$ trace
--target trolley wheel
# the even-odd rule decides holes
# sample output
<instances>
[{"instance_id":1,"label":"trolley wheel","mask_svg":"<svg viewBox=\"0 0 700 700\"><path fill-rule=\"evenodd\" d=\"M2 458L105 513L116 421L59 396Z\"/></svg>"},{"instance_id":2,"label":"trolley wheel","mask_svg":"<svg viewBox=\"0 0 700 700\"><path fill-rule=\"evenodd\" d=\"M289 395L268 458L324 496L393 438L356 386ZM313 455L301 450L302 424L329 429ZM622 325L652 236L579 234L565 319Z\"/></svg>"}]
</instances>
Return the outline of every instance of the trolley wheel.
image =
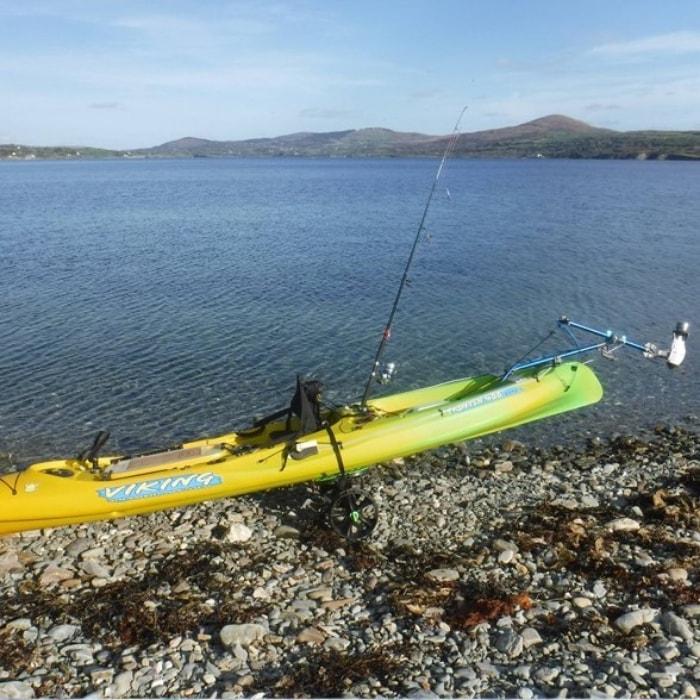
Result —
<instances>
[{"instance_id":1,"label":"trolley wheel","mask_svg":"<svg viewBox=\"0 0 700 700\"><path fill-rule=\"evenodd\" d=\"M332 529L337 533L352 542L356 542L368 538L376 527L378 521L379 507L375 499L355 488L348 488L339 491L332 500L329 511L329 519Z\"/></svg>"}]
</instances>

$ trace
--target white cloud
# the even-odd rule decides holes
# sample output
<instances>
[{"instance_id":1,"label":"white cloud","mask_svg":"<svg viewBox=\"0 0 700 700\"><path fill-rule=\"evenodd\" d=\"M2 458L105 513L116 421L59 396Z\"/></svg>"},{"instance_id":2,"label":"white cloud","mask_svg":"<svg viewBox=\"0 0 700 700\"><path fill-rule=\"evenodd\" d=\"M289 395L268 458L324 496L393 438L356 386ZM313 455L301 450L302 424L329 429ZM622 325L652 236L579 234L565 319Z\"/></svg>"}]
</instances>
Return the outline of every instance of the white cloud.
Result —
<instances>
[{"instance_id":1,"label":"white cloud","mask_svg":"<svg viewBox=\"0 0 700 700\"><path fill-rule=\"evenodd\" d=\"M597 46L590 50L591 54L603 56L633 56L663 53L679 54L700 52L700 31L679 31L678 32L666 33L634 40L613 42Z\"/></svg>"},{"instance_id":2,"label":"white cloud","mask_svg":"<svg viewBox=\"0 0 700 700\"><path fill-rule=\"evenodd\" d=\"M305 108L299 111L299 116L303 118L320 119L326 120L347 119L353 118L357 115L353 110L345 109L321 108Z\"/></svg>"},{"instance_id":3,"label":"white cloud","mask_svg":"<svg viewBox=\"0 0 700 700\"><path fill-rule=\"evenodd\" d=\"M122 109L121 103L110 101L112 102L94 102L88 105L90 109L103 110L115 110Z\"/></svg>"}]
</instances>

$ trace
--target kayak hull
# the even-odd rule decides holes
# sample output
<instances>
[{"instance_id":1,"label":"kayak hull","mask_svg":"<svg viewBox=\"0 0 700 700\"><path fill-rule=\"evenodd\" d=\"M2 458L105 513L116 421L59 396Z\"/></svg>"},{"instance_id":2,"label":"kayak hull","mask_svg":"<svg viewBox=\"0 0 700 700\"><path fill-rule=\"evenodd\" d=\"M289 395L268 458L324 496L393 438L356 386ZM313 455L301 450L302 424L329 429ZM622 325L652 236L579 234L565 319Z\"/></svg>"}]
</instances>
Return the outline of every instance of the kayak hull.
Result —
<instances>
[{"instance_id":1,"label":"kayak hull","mask_svg":"<svg viewBox=\"0 0 700 700\"><path fill-rule=\"evenodd\" d=\"M279 422L261 428L192 441L170 451L135 458L101 457L95 470L73 459L37 463L17 473L2 475L0 498L0 534L117 518L186 506L194 503L277 488L312 480L335 478L340 474L338 458L326 429L281 443L274 434L285 427ZM589 366L570 361L544 370L521 372L505 381L493 375L482 375L370 400L365 411L350 407L326 416L338 445L345 471L350 473L396 458L444 445L472 439L595 403L602 397L602 387Z\"/></svg>"}]
</instances>

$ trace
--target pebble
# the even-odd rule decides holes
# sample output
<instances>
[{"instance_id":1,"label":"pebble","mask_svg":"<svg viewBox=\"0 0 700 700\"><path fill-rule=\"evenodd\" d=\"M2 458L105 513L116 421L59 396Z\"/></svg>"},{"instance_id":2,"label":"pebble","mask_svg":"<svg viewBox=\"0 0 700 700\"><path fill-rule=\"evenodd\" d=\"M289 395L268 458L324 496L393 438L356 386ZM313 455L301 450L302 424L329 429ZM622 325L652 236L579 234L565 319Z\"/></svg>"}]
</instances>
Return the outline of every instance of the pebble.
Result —
<instances>
[{"instance_id":1,"label":"pebble","mask_svg":"<svg viewBox=\"0 0 700 700\"><path fill-rule=\"evenodd\" d=\"M698 694L698 690L693 684L688 681L685 681L682 686L681 691L681 697L690 698L696 698Z\"/></svg>"},{"instance_id":2,"label":"pebble","mask_svg":"<svg viewBox=\"0 0 700 700\"><path fill-rule=\"evenodd\" d=\"M220 631L220 638L223 645L228 647L232 647L236 645L247 646L263 638L266 633L266 629L262 625L253 623L235 624L224 626Z\"/></svg>"},{"instance_id":3,"label":"pebble","mask_svg":"<svg viewBox=\"0 0 700 700\"><path fill-rule=\"evenodd\" d=\"M98 668L90 671L90 676L92 684L96 686L98 685L107 684L111 683L114 673L113 669Z\"/></svg>"},{"instance_id":4,"label":"pebble","mask_svg":"<svg viewBox=\"0 0 700 700\"><path fill-rule=\"evenodd\" d=\"M298 539L301 534L300 530L291 526L279 526L274 530L274 534L277 538L284 539Z\"/></svg>"},{"instance_id":5,"label":"pebble","mask_svg":"<svg viewBox=\"0 0 700 700\"><path fill-rule=\"evenodd\" d=\"M49 630L48 635L52 640L58 643L66 641L74 636L79 629L77 626L68 624L62 624L54 627Z\"/></svg>"},{"instance_id":6,"label":"pebble","mask_svg":"<svg viewBox=\"0 0 700 700\"><path fill-rule=\"evenodd\" d=\"M614 621L615 626L623 632L629 634L635 627L652 622L658 614L658 610L647 608L643 608L637 610L631 611L620 616Z\"/></svg>"},{"instance_id":7,"label":"pebble","mask_svg":"<svg viewBox=\"0 0 700 700\"><path fill-rule=\"evenodd\" d=\"M511 551L515 553L519 551L518 546L514 543L510 541L498 538L498 539L494 540L493 546L496 551L502 552L507 551Z\"/></svg>"},{"instance_id":8,"label":"pebble","mask_svg":"<svg viewBox=\"0 0 700 700\"><path fill-rule=\"evenodd\" d=\"M233 523L229 528L226 538L230 543L237 543L246 542L251 539L253 533L251 529L242 523Z\"/></svg>"},{"instance_id":9,"label":"pebble","mask_svg":"<svg viewBox=\"0 0 700 700\"><path fill-rule=\"evenodd\" d=\"M109 579L112 573L103 565L94 559L92 557L81 562L80 567L84 573L94 578Z\"/></svg>"},{"instance_id":10,"label":"pebble","mask_svg":"<svg viewBox=\"0 0 700 700\"><path fill-rule=\"evenodd\" d=\"M700 617L700 604L690 604L683 606L682 610L685 616L693 618L696 617Z\"/></svg>"},{"instance_id":11,"label":"pebble","mask_svg":"<svg viewBox=\"0 0 700 700\"><path fill-rule=\"evenodd\" d=\"M0 556L0 577L2 577L9 573L16 572L20 572L24 570L24 565L19 560L16 552L6 552Z\"/></svg>"},{"instance_id":12,"label":"pebble","mask_svg":"<svg viewBox=\"0 0 700 700\"><path fill-rule=\"evenodd\" d=\"M131 685L133 678L133 671L124 671L115 676L109 688L110 692L109 695L113 697L123 697L131 694Z\"/></svg>"},{"instance_id":13,"label":"pebble","mask_svg":"<svg viewBox=\"0 0 700 700\"><path fill-rule=\"evenodd\" d=\"M321 645L327 637L324 632L316 627L307 627L297 635L297 642L315 645Z\"/></svg>"},{"instance_id":14,"label":"pebble","mask_svg":"<svg viewBox=\"0 0 700 700\"><path fill-rule=\"evenodd\" d=\"M692 642L694 635L687 621L672 612L665 612L661 617L661 623L667 633L673 636L680 637L687 642Z\"/></svg>"},{"instance_id":15,"label":"pebble","mask_svg":"<svg viewBox=\"0 0 700 700\"><path fill-rule=\"evenodd\" d=\"M10 681L8 682L0 682L0 698L7 700L22 700L35 697L34 689L28 683L20 681Z\"/></svg>"},{"instance_id":16,"label":"pebble","mask_svg":"<svg viewBox=\"0 0 700 700\"><path fill-rule=\"evenodd\" d=\"M512 630L508 629L500 633L496 639L495 645L498 650L511 658L515 658L521 654L523 650L524 644L522 636Z\"/></svg>"},{"instance_id":17,"label":"pebble","mask_svg":"<svg viewBox=\"0 0 700 700\"><path fill-rule=\"evenodd\" d=\"M607 529L613 532L619 531L622 532L630 532L639 530L640 526L639 522L631 518L625 517L610 520L606 525Z\"/></svg>"},{"instance_id":18,"label":"pebble","mask_svg":"<svg viewBox=\"0 0 700 700\"><path fill-rule=\"evenodd\" d=\"M675 567L667 570L668 575L670 580L674 582L686 582L688 578L688 572L685 568Z\"/></svg>"},{"instance_id":19,"label":"pebble","mask_svg":"<svg viewBox=\"0 0 700 700\"><path fill-rule=\"evenodd\" d=\"M534 677L537 682L547 684L551 683L560 673L560 668L544 666L535 671Z\"/></svg>"},{"instance_id":20,"label":"pebble","mask_svg":"<svg viewBox=\"0 0 700 700\"><path fill-rule=\"evenodd\" d=\"M498 559L499 563L506 564L510 563L514 557L514 551L509 549L508 550L502 551L499 555Z\"/></svg>"},{"instance_id":21,"label":"pebble","mask_svg":"<svg viewBox=\"0 0 700 700\"><path fill-rule=\"evenodd\" d=\"M65 580L73 578L75 572L59 567L57 564L50 563L43 571L39 578L39 584L42 588L47 587Z\"/></svg>"},{"instance_id":22,"label":"pebble","mask_svg":"<svg viewBox=\"0 0 700 700\"><path fill-rule=\"evenodd\" d=\"M531 627L528 627L522 630L521 636L523 641L523 645L525 649L527 649L535 645L542 643L542 638L537 630Z\"/></svg>"},{"instance_id":23,"label":"pebble","mask_svg":"<svg viewBox=\"0 0 700 700\"><path fill-rule=\"evenodd\" d=\"M427 572L427 577L432 580L440 583L456 581L460 578L459 573L453 569L435 569Z\"/></svg>"},{"instance_id":24,"label":"pebble","mask_svg":"<svg viewBox=\"0 0 700 700\"><path fill-rule=\"evenodd\" d=\"M336 637L332 637L325 640L323 645L325 649L340 652L345 651L351 644L350 640L344 638Z\"/></svg>"}]
</instances>

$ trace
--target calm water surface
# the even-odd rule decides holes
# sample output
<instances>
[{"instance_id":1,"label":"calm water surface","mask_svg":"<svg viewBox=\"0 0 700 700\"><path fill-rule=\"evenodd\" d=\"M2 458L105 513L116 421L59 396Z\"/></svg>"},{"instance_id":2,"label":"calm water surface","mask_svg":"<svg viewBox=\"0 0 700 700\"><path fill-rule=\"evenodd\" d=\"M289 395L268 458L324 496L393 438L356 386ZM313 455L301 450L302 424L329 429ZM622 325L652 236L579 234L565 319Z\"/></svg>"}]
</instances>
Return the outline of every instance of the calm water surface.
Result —
<instances>
[{"instance_id":1,"label":"calm water surface","mask_svg":"<svg viewBox=\"0 0 700 700\"><path fill-rule=\"evenodd\" d=\"M112 431L111 451L145 450L242 425L251 417L287 403L296 372L314 375L326 382L329 398L345 401L360 394L437 166L430 160L198 160L0 163L0 334L0 452L12 452L20 464L55 455L69 455L86 446L99 427ZM700 334L700 166L694 163L561 161L454 161L449 164L427 222L430 239L421 244L386 357L400 365L394 391L504 367L545 335L560 315L626 332L630 337L667 343L676 320L687 319ZM687 364L675 373L627 352L617 363L595 360L607 394L600 405L517 432L518 438L539 441L633 429L700 413L699 346L692 336Z\"/></svg>"}]
</instances>

